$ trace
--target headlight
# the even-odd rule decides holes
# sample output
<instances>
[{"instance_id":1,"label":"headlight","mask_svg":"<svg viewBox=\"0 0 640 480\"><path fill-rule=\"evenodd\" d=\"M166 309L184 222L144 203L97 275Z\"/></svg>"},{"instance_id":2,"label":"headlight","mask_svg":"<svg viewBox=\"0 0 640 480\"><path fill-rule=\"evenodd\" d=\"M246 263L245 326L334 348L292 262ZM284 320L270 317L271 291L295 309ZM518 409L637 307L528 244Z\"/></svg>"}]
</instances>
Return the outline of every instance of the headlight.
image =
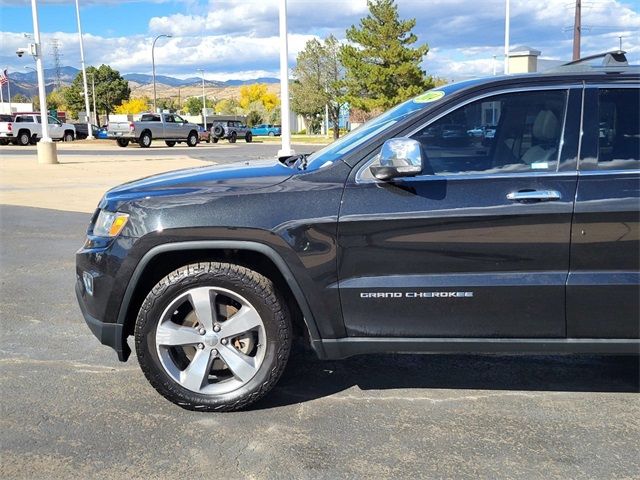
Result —
<instances>
[{"instance_id":1,"label":"headlight","mask_svg":"<svg viewBox=\"0 0 640 480\"><path fill-rule=\"evenodd\" d=\"M93 235L101 237L116 237L122 230L128 221L129 215L124 213L114 212L110 212L103 210L101 210L96 220L93 230Z\"/></svg>"}]
</instances>

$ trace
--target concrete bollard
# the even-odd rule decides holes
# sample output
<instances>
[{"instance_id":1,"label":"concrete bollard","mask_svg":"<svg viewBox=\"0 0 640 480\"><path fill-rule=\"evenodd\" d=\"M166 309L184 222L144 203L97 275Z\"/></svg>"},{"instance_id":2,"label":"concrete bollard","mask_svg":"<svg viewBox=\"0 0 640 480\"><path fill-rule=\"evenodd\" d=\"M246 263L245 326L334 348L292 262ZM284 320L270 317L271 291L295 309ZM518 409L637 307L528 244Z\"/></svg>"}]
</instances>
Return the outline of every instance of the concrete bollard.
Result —
<instances>
[{"instance_id":1,"label":"concrete bollard","mask_svg":"<svg viewBox=\"0 0 640 480\"><path fill-rule=\"evenodd\" d=\"M58 164L57 153L57 148L56 144L52 141L45 142L41 140L37 144L37 156L39 164Z\"/></svg>"}]
</instances>

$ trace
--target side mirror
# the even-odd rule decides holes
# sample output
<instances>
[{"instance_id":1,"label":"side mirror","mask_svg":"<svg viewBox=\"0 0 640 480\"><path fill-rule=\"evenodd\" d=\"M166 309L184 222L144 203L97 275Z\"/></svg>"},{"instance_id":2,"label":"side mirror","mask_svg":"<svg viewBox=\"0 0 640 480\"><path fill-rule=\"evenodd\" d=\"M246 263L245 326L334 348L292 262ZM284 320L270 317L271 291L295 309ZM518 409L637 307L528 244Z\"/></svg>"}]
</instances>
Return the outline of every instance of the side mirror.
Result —
<instances>
[{"instance_id":1,"label":"side mirror","mask_svg":"<svg viewBox=\"0 0 640 480\"><path fill-rule=\"evenodd\" d=\"M423 167L423 154L420 142L406 137L388 139L383 145L380 153L379 164L370 166L370 170L374 177L380 180L387 181L394 178L405 177L412 177L422 173Z\"/></svg>"}]
</instances>

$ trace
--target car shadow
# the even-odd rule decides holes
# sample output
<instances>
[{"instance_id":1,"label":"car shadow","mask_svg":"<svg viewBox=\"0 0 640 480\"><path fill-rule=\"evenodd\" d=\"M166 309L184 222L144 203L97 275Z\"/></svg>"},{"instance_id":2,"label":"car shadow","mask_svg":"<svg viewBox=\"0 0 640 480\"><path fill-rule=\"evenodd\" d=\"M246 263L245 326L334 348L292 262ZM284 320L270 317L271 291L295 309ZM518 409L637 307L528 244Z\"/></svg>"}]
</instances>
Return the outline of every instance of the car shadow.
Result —
<instances>
[{"instance_id":1,"label":"car shadow","mask_svg":"<svg viewBox=\"0 0 640 480\"><path fill-rule=\"evenodd\" d=\"M393 354L360 356L338 361L320 361L311 353L296 352L290 359L287 369L275 389L250 409L262 409L301 403L329 396L356 386L361 390L412 389L452 389L583 392L638 392L640 388L640 359L637 355L621 356L589 355L529 355L525 356L507 355L405 355Z\"/></svg>"}]
</instances>

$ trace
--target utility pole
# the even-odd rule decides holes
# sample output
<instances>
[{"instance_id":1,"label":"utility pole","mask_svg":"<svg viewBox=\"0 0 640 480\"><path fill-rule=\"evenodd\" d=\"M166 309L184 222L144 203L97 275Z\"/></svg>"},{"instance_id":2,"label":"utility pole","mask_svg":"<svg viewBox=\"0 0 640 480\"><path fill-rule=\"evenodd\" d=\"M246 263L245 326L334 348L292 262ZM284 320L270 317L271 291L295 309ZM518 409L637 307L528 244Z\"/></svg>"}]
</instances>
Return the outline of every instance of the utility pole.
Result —
<instances>
[{"instance_id":1,"label":"utility pole","mask_svg":"<svg viewBox=\"0 0 640 480\"><path fill-rule=\"evenodd\" d=\"M93 74L91 75L92 87L93 106L94 120L95 124L99 127L101 126L99 124L98 113L96 109L96 105L95 84L95 75Z\"/></svg>"},{"instance_id":2,"label":"utility pole","mask_svg":"<svg viewBox=\"0 0 640 480\"><path fill-rule=\"evenodd\" d=\"M86 121L88 130L87 137L89 139L93 139L93 133L90 115L90 108L88 91L87 78L85 63L84 53L82 32L81 25L79 4L79 0L75 0L76 12L78 28L79 43L80 47L81 64L83 77L84 95L85 99Z\"/></svg>"},{"instance_id":3,"label":"utility pole","mask_svg":"<svg viewBox=\"0 0 640 480\"><path fill-rule=\"evenodd\" d=\"M206 129L206 102L205 89L205 85L204 70L202 69L198 69L196 70L200 72L202 76L202 110L203 128Z\"/></svg>"},{"instance_id":4,"label":"utility pole","mask_svg":"<svg viewBox=\"0 0 640 480\"><path fill-rule=\"evenodd\" d=\"M575 8L575 12L573 34L573 56L572 60L575 61L580 59L581 33L581 0L576 0Z\"/></svg>"},{"instance_id":5,"label":"utility pole","mask_svg":"<svg viewBox=\"0 0 640 480\"><path fill-rule=\"evenodd\" d=\"M504 51L504 73L505 75L509 73L509 59L510 27L510 0L505 0L505 28Z\"/></svg>"},{"instance_id":6,"label":"utility pole","mask_svg":"<svg viewBox=\"0 0 640 480\"><path fill-rule=\"evenodd\" d=\"M291 135L290 122L288 72L288 59L287 4L286 0L279 0L279 23L280 45L280 74L281 96L281 148L277 154L279 158L291 156L295 153L291 148Z\"/></svg>"},{"instance_id":7,"label":"utility pole","mask_svg":"<svg viewBox=\"0 0 640 480\"><path fill-rule=\"evenodd\" d=\"M62 55L60 52L60 43L59 39L55 38L51 40L52 53L51 54L53 58L54 62L54 66L56 75L56 84L58 89L60 89L62 85L61 74L61 62L60 58Z\"/></svg>"}]
</instances>

